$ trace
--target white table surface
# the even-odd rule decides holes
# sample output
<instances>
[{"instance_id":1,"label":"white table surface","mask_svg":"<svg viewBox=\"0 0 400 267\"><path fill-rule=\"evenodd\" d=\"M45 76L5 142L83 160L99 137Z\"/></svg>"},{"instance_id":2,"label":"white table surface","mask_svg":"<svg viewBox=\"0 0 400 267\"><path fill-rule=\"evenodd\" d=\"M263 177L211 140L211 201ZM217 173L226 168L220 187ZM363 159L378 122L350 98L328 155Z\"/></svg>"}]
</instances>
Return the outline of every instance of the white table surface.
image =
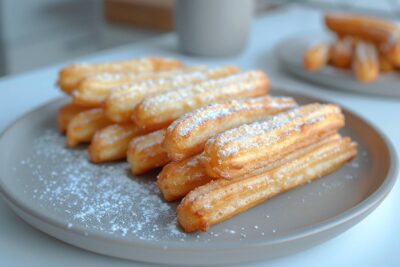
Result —
<instances>
[{"instance_id":1,"label":"white table surface","mask_svg":"<svg viewBox=\"0 0 400 267\"><path fill-rule=\"evenodd\" d=\"M355 111L374 123L392 140L398 154L400 154L400 100L358 95L320 88L295 79L284 73L279 67L273 55L273 48L281 39L301 31L322 30L321 12L296 6L291 6L270 13L266 16L257 18L254 23L248 46L240 55L231 58L217 59L198 58L180 55L178 49L176 36L172 34L164 35L143 43L134 44L102 52L82 59L88 62L104 61L148 55L166 55L185 59L188 63L225 64L236 64L244 69L257 68L265 70L269 75L274 86L315 95L338 102L344 106ZM394 266L400 266L400 190L398 182L391 193L375 211L360 223L343 234L317 247L289 256L268 261L247 264L246 266ZM0 266L114 266L153 266L153 265L116 259L91 253L71 246L50 237L36 230L17 217L0 198ZM54 85L59 65L0 80L0 130L4 128L27 111L61 95Z\"/></svg>"}]
</instances>

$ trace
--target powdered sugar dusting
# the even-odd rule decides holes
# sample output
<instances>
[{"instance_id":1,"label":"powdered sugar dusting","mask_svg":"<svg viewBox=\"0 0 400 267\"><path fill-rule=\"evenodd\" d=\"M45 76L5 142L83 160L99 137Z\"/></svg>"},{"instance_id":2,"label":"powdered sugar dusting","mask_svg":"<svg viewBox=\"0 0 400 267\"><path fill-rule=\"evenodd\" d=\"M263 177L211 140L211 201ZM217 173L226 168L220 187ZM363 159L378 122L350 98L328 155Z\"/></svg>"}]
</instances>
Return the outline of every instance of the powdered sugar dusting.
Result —
<instances>
[{"instance_id":1,"label":"powdered sugar dusting","mask_svg":"<svg viewBox=\"0 0 400 267\"><path fill-rule=\"evenodd\" d=\"M134 78L136 75L132 73L110 73L106 72L104 73L96 74L91 77L87 78L87 80L92 80L100 82L109 82L118 81L124 79Z\"/></svg>"},{"instance_id":2,"label":"powdered sugar dusting","mask_svg":"<svg viewBox=\"0 0 400 267\"><path fill-rule=\"evenodd\" d=\"M183 238L187 235L179 229L176 222L175 205L168 204L161 199L154 179L149 177L137 178L131 177L127 171L129 167L127 163L103 165L94 165L87 160L86 151L82 150L71 150L64 147L65 139L55 131L49 130L33 144L33 154L19 163L29 167L34 175L38 179L40 186L32 191L33 198L39 201L43 207L53 209L67 217L66 226L70 229L79 224L90 229L123 236L132 235L144 240L153 240L160 236L159 231L165 233L165 239ZM52 170L43 167L39 162L47 162Z\"/></svg>"},{"instance_id":3,"label":"powdered sugar dusting","mask_svg":"<svg viewBox=\"0 0 400 267\"><path fill-rule=\"evenodd\" d=\"M231 67L220 67L208 69L203 66L195 66L187 68L174 70L169 72L164 75L159 75L151 79L144 81L137 81L115 88L109 97L110 101L119 101L123 100L128 101L132 101L141 95L146 96L151 96L157 93L174 89L209 79L211 77L228 75Z\"/></svg>"},{"instance_id":4,"label":"powdered sugar dusting","mask_svg":"<svg viewBox=\"0 0 400 267\"><path fill-rule=\"evenodd\" d=\"M268 111L277 110L284 110L295 106L294 100L287 97L276 97L264 96L260 97L238 100L233 100L215 103L202 107L186 114L176 120L168 127L168 131L172 131L176 128L178 136L185 136L207 121L216 120L221 120L225 117L237 115L239 116L239 112L245 111L270 110Z\"/></svg>"},{"instance_id":5,"label":"powdered sugar dusting","mask_svg":"<svg viewBox=\"0 0 400 267\"><path fill-rule=\"evenodd\" d=\"M150 114L160 112L160 108L162 113L167 112L171 105L170 102L175 107L181 106L192 109L223 99L229 99L228 95L232 99L239 95L243 95L243 92L256 90L261 80L261 76L260 72L254 71L232 75L227 77L213 80L208 80L195 85L192 85L165 92L161 94L145 99L138 107Z\"/></svg>"},{"instance_id":6,"label":"powdered sugar dusting","mask_svg":"<svg viewBox=\"0 0 400 267\"><path fill-rule=\"evenodd\" d=\"M178 84L188 80L184 74L188 72L193 74L193 79L200 74L202 70L204 71L206 67L199 66L183 69L175 69L156 72L152 71L130 72L107 72L95 74L88 77L84 80L83 87L84 89L89 90L95 88L101 84L102 84L101 89L105 86L113 91L117 91L117 96L121 97L135 90L139 93L147 92L150 93L159 87L163 87L160 90L167 86L168 81L175 77L174 82Z\"/></svg>"},{"instance_id":7,"label":"powdered sugar dusting","mask_svg":"<svg viewBox=\"0 0 400 267\"><path fill-rule=\"evenodd\" d=\"M121 61L110 63L98 63L96 64L80 63L69 66L67 69L79 72L80 71L103 72L117 72L130 71L135 72L150 71L154 70L154 66L152 62L147 58L143 58L141 59L137 59Z\"/></svg>"},{"instance_id":8,"label":"powdered sugar dusting","mask_svg":"<svg viewBox=\"0 0 400 267\"><path fill-rule=\"evenodd\" d=\"M59 135L56 129L47 129L32 143L31 152L17 164L15 170L19 168L27 169L33 175L29 175L33 181L25 182L25 194L31 195L32 201L52 215L62 219L65 228L79 231L86 236L97 235L97 232L122 238L143 240L209 242L219 239L224 240L239 240L242 233L237 226L226 227L222 225L213 228L213 234L205 233L187 234L183 232L177 224L176 213L177 203L167 203L162 199L156 184L156 174L151 174L145 177L134 177L129 174L129 163L117 163L98 165L88 162L86 149L69 149L65 147L65 137Z\"/></svg>"},{"instance_id":9,"label":"powdered sugar dusting","mask_svg":"<svg viewBox=\"0 0 400 267\"><path fill-rule=\"evenodd\" d=\"M340 114L340 109L332 105L311 104L309 105L297 108L291 110L268 118L263 121L258 121L250 124L246 124L228 131L222 133L208 140L207 145L208 146L214 145L218 150L218 155L222 157L226 157L234 154L243 149L255 147L262 145L266 146L278 141L280 137L284 137L291 132L300 130L303 125L312 124L324 119L329 114ZM284 126L291 124L285 132L279 135L273 134L275 130L281 130ZM263 138L254 138L258 136L263 136Z\"/></svg>"}]
</instances>

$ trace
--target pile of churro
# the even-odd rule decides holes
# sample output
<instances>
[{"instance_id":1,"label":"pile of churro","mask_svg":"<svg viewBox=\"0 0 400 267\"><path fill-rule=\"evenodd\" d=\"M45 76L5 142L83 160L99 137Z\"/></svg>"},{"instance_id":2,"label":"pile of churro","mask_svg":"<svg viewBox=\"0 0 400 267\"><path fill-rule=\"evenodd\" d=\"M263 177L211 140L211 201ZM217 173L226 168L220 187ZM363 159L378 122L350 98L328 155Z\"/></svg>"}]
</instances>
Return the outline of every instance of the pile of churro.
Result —
<instances>
[{"instance_id":1,"label":"pile of churro","mask_svg":"<svg viewBox=\"0 0 400 267\"><path fill-rule=\"evenodd\" d=\"M386 73L394 71L400 67L400 27L392 22L376 18L366 17L357 15L339 14L327 14L324 19L325 25L336 37L334 41L330 43L321 42L311 46L304 54L303 63L305 69L312 72L317 71L327 65L340 69L352 70L357 80L363 83L369 83L375 81L378 77L380 73Z\"/></svg>"},{"instance_id":2,"label":"pile of churro","mask_svg":"<svg viewBox=\"0 0 400 267\"><path fill-rule=\"evenodd\" d=\"M121 62L101 64L70 65L60 71L58 84L61 90L70 95L70 102L59 109L58 122L60 132L66 134L66 145L72 148L80 144L89 144L88 153L90 161L97 164L126 159L130 163L132 174L137 175L162 167L157 180L157 184L165 201L181 201L177 211L178 222L185 232L207 231L211 225L221 222L254 206L271 197L335 171L356 156L358 146L347 137L341 137L337 131L346 124L341 110L337 105L316 103L300 106L291 97L277 97L268 95L270 85L268 76L260 70L242 71L233 66L208 67L204 66L187 66L175 59L149 57Z\"/></svg>"}]
</instances>

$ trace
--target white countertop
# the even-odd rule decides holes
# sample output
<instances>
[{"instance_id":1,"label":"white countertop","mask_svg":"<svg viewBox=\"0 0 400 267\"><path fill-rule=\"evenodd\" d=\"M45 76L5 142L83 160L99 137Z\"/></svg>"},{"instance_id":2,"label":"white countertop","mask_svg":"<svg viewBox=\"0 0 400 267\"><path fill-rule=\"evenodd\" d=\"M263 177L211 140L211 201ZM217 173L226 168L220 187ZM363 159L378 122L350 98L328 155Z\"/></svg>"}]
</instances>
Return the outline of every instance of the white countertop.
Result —
<instances>
[{"instance_id":1,"label":"white countertop","mask_svg":"<svg viewBox=\"0 0 400 267\"><path fill-rule=\"evenodd\" d=\"M249 44L243 53L233 58L217 59L197 58L179 55L176 36L171 33L142 43L121 47L84 58L83 61L102 61L149 55L165 55L182 58L189 63L194 62L208 64L236 64L244 69L257 68L265 70L270 76L273 86L306 93L332 100L360 114L378 126L392 141L398 154L400 154L400 99L395 99L358 95L320 88L295 79L281 71L273 55L273 48L282 39L300 31L313 31L322 29L320 12L295 6L271 12L266 16L257 18L254 23ZM396 266L400 266L400 190L398 182L391 193L375 211L360 223L343 234L321 245L297 254L264 262L252 263L245 266ZM153 265L121 260L95 254L73 247L50 237L36 230L17 217L0 198L0 266L114 266L153 266ZM54 85L60 64L52 67L0 80L0 131L18 117L29 110L61 95Z\"/></svg>"}]
</instances>

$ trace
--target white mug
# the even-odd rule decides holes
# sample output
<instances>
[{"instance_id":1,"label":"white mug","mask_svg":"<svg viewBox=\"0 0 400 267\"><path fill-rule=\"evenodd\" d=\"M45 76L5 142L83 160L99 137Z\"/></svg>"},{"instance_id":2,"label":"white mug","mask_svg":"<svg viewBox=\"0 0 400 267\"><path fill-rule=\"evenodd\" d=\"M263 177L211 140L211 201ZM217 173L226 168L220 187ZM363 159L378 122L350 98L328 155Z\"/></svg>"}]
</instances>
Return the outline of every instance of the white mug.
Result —
<instances>
[{"instance_id":1,"label":"white mug","mask_svg":"<svg viewBox=\"0 0 400 267\"><path fill-rule=\"evenodd\" d=\"M202 56L231 56L241 51L246 45L251 25L254 7L254 0L177 0L175 12L175 28L178 35L180 48L184 52L191 54Z\"/></svg>"}]
</instances>

